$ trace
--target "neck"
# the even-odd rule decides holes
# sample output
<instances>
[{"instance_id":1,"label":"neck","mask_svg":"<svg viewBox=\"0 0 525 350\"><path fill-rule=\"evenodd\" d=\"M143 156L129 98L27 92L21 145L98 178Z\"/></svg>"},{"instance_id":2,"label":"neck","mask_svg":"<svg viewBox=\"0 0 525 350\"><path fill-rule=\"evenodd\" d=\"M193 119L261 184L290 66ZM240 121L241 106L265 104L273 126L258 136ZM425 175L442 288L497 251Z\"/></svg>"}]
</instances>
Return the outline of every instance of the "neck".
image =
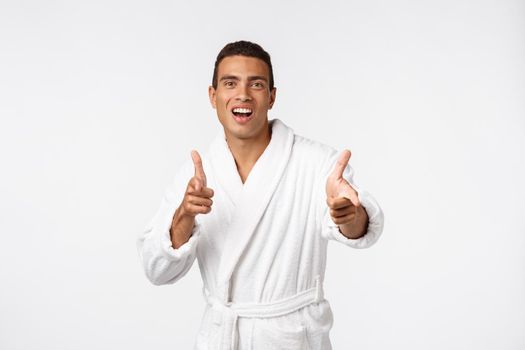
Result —
<instances>
[{"instance_id":1,"label":"neck","mask_svg":"<svg viewBox=\"0 0 525 350\"><path fill-rule=\"evenodd\" d=\"M235 160L239 174L243 183L244 183L249 173L256 162L268 145L271 139L271 128L268 124L264 132L259 135L255 138L245 139L240 139L231 137L227 137L227 143Z\"/></svg>"}]
</instances>

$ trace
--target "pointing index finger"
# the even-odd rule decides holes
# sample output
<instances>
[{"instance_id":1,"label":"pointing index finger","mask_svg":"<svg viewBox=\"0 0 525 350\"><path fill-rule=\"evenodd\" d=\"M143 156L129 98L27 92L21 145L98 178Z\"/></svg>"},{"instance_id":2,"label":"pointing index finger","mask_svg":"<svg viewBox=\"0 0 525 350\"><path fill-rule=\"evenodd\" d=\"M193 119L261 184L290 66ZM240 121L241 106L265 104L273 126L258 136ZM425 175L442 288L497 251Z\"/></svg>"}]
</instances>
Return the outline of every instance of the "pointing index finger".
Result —
<instances>
[{"instance_id":1,"label":"pointing index finger","mask_svg":"<svg viewBox=\"0 0 525 350\"><path fill-rule=\"evenodd\" d=\"M203 169L202 160L199 154L196 150L192 150L191 155L194 164L195 172L195 176L202 180L204 182L204 186L206 186L206 176Z\"/></svg>"},{"instance_id":2,"label":"pointing index finger","mask_svg":"<svg viewBox=\"0 0 525 350\"><path fill-rule=\"evenodd\" d=\"M333 175L337 178L342 178L343 173L348 163L351 156L351 152L345 148L339 157L332 174Z\"/></svg>"}]
</instances>

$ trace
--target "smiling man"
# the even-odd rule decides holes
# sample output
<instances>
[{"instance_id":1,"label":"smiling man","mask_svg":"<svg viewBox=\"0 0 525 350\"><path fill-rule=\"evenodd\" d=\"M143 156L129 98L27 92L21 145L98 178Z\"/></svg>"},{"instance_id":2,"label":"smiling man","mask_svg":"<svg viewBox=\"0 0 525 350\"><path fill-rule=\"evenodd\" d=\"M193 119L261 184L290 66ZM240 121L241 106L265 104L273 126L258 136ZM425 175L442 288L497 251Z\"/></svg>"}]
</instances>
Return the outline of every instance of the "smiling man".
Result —
<instances>
[{"instance_id":1,"label":"smiling man","mask_svg":"<svg viewBox=\"0 0 525 350\"><path fill-rule=\"evenodd\" d=\"M138 239L138 247L147 277L156 285L174 283L186 274L196 259L199 263L207 305L195 349L331 349L329 334L332 324L332 313L328 302L323 296L323 284L326 262L327 241L334 240L355 248L366 248L376 242L383 230L383 213L374 198L353 183L353 168L349 165L350 153L347 149L339 153L330 147L300 136L278 119L268 120L268 113L277 98L270 56L258 45L244 40L226 45L218 55L209 92L210 101L223 128L203 157L193 150L190 160L183 165L169 188L155 217Z\"/></svg>"}]
</instances>

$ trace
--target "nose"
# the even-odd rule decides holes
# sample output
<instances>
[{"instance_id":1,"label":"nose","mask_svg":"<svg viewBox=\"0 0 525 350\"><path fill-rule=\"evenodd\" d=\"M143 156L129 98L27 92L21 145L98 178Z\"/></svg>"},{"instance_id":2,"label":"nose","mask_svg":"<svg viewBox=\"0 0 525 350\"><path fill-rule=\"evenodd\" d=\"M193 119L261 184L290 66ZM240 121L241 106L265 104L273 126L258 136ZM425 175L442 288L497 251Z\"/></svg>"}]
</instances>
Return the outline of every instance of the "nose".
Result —
<instances>
[{"instance_id":1,"label":"nose","mask_svg":"<svg viewBox=\"0 0 525 350\"><path fill-rule=\"evenodd\" d=\"M249 93L249 91L248 87L244 84L240 84L239 89L239 93L236 99L242 102L250 101L252 99Z\"/></svg>"}]
</instances>

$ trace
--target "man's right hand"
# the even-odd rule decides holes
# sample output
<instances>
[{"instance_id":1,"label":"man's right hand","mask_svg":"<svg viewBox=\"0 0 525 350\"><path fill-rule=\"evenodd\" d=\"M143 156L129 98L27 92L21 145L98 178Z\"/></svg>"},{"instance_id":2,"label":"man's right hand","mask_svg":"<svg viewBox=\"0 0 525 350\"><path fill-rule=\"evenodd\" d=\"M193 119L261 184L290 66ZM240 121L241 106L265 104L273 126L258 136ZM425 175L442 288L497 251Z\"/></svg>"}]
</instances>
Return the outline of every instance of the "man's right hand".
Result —
<instances>
[{"instance_id":1,"label":"man's right hand","mask_svg":"<svg viewBox=\"0 0 525 350\"><path fill-rule=\"evenodd\" d=\"M206 176L203 169L201 157L198 152L194 150L191 154L195 170L194 176L190 180L187 186L185 194L182 203L176 211L173 218L170 232L172 245L176 249L189 240L192 232L196 215L201 214L206 214L210 212L213 203L212 198L214 194L213 190L207 187Z\"/></svg>"}]
</instances>

